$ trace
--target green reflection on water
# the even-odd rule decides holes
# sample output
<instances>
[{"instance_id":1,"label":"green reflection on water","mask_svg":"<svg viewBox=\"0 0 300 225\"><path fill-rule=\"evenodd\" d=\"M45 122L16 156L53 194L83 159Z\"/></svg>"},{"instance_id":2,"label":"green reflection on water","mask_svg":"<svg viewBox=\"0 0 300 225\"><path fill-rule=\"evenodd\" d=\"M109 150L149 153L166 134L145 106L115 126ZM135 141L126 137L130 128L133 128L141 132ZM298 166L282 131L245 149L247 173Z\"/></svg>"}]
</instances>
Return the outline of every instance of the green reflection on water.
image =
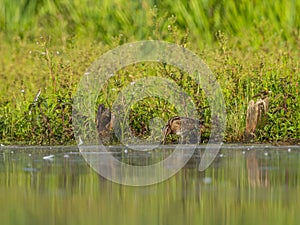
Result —
<instances>
[{"instance_id":1,"label":"green reflection on water","mask_svg":"<svg viewBox=\"0 0 300 225\"><path fill-rule=\"evenodd\" d=\"M300 162L300 149L292 148L289 152L288 147L279 149L254 148L250 150L246 148L238 149L224 148L214 163L206 171L201 173L196 170L200 158L194 157L187 166L169 180L158 184L145 187L130 187L113 183L99 176L89 167L78 153L68 150L23 150L0 150L0 221L2 225L15 224L85 224L152 224L228 224L232 225L251 224L289 224L300 224ZM44 159L42 158L51 154L55 156Z\"/></svg>"}]
</instances>

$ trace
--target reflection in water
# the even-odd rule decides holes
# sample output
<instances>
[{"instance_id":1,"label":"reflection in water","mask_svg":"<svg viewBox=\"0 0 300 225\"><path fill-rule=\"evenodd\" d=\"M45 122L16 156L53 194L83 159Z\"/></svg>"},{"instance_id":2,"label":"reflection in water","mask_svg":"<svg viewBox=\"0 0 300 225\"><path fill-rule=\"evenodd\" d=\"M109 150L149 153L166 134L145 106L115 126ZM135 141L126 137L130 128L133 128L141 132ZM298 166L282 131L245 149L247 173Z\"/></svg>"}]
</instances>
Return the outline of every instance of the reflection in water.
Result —
<instances>
[{"instance_id":1,"label":"reflection in water","mask_svg":"<svg viewBox=\"0 0 300 225\"><path fill-rule=\"evenodd\" d=\"M249 150L245 147L238 148L230 146L224 146L219 155L211 166L202 173L197 170L201 156L202 149L197 151L187 165L174 176L167 180L158 184L142 187L134 187L119 185L101 177L88 166L76 149L62 149L56 150L40 149L0 149L0 212L1 224L138 224L265 224L299 224L300 218L298 211L300 204L300 163L300 149L284 147L274 149L257 146ZM136 163L137 159L128 159L131 154L119 154L117 159ZM155 157L164 157L164 152L157 155L153 152L147 155ZM44 156L55 155L48 159Z\"/></svg>"},{"instance_id":2,"label":"reflection in water","mask_svg":"<svg viewBox=\"0 0 300 225\"><path fill-rule=\"evenodd\" d=\"M268 170L263 170L258 159L257 158L256 154L256 150L254 150L249 152L246 159L247 163L248 181L250 185L255 186L268 186L269 182L268 175Z\"/></svg>"}]
</instances>

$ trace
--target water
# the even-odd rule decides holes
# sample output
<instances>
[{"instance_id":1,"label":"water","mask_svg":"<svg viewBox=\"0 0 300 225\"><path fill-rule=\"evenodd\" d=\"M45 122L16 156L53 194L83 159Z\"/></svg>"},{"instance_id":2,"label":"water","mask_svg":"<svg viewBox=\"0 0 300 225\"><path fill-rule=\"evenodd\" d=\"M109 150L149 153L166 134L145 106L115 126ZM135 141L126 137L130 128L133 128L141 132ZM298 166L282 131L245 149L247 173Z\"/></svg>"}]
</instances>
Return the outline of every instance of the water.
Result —
<instances>
[{"instance_id":1,"label":"water","mask_svg":"<svg viewBox=\"0 0 300 225\"><path fill-rule=\"evenodd\" d=\"M136 187L126 186L114 183L98 175L85 161L76 147L0 147L0 225L37 224L92 224L141 224L145 225L162 224L206 224L222 224L239 225L244 224L267 225L286 224L284 225L300 224L300 148L295 146L285 147L256 146L224 146L212 165L202 173L197 170L201 156L201 150L196 150L195 154L188 164L174 176L164 182L144 187ZM140 161L150 162L166 154L171 148L159 151L150 154L146 152L140 154L129 152L117 152L115 156L128 162L135 163Z\"/></svg>"}]
</instances>

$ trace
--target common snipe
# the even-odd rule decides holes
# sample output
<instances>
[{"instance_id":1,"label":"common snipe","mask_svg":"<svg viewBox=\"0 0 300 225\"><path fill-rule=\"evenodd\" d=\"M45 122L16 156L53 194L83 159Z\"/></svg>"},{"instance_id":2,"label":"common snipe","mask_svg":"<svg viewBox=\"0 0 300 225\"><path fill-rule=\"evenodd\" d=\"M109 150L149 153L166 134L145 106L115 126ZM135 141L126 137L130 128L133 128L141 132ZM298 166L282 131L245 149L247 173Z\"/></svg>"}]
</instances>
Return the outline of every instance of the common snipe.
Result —
<instances>
[{"instance_id":1,"label":"common snipe","mask_svg":"<svg viewBox=\"0 0 300 225\"><path fill-rule=\"evenodd\" d=\"M184 117L176 116L169 119L169 120L162 130L163 134L163 143L164 145L166 141L166 137L170 134L175 134L180 136L181 137L181 141L184 142L195 143L195 141L199 141L200 140L201 132L201 128L203 124L203 121L199 121L188 117Z\"/></svg>"},{"instance_id":2,"label":"common snipe","mask_svg":"<svg viewBox=\"0 0 300 225\"><path fill-rule=\"evenodd\" d=\"M270 91L262 91L262 92L252 97L252 98L261 97L255 102L254 100L250 100L248 105L246 119L246 121L245 136L247 142L255 137L255 131L257 127L262 127L264 126L266 122L266 118L269 107L269 99L268 94L269 96Z\"/></svg>"},{"instance_id":3,"label":"common snipe","mask_svg":"<svg viewBox=\"0 0 300 225\"><path fill-rule=\"evenodd\" d=\"M114 126L115 118L115 117L108 108L104 108L106 107L102 104L99 104L96 119L96 124L98 133L100 138L102 138L109 135Z\"/></svg>"}]
</instances>

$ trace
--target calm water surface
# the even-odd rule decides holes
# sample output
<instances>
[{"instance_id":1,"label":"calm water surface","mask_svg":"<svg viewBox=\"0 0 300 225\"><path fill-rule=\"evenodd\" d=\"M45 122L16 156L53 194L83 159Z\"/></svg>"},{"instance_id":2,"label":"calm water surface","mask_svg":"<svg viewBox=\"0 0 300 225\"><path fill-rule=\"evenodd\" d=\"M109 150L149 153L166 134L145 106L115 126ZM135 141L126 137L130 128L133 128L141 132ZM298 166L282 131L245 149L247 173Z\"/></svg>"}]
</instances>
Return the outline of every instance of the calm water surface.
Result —
<instances>
[{"instance_id":1,"label":"calm water surface","mask_svg":"<svg viewBox=\"0 0 300 225\"><path fill-rule=\"evenodd\" d=\"M248 224L259 225L275 224L294 225L300 224L300 148L295 146L285 147L255 146L223 146L218 156L210 167L205 172L199 172L197 168L201 155L201 149L196 151L194 156L185 167L174 176L161 183L144 187L131 187L114 183L100 176L89 166L78 152L77 147L0 147L0 225L37 224L82 224L86 225L99 224L128 224L133 225L137 224L150 225L158 224L167 225L210 224L217 225L221 224L236 225ZM133 153L121 152L115 155L124 161L136 163L146 158L153 159L171 150L167 149L149 154L145 152L140 154L148 154L147 157Z\"/></svg>"}]
</instances>

